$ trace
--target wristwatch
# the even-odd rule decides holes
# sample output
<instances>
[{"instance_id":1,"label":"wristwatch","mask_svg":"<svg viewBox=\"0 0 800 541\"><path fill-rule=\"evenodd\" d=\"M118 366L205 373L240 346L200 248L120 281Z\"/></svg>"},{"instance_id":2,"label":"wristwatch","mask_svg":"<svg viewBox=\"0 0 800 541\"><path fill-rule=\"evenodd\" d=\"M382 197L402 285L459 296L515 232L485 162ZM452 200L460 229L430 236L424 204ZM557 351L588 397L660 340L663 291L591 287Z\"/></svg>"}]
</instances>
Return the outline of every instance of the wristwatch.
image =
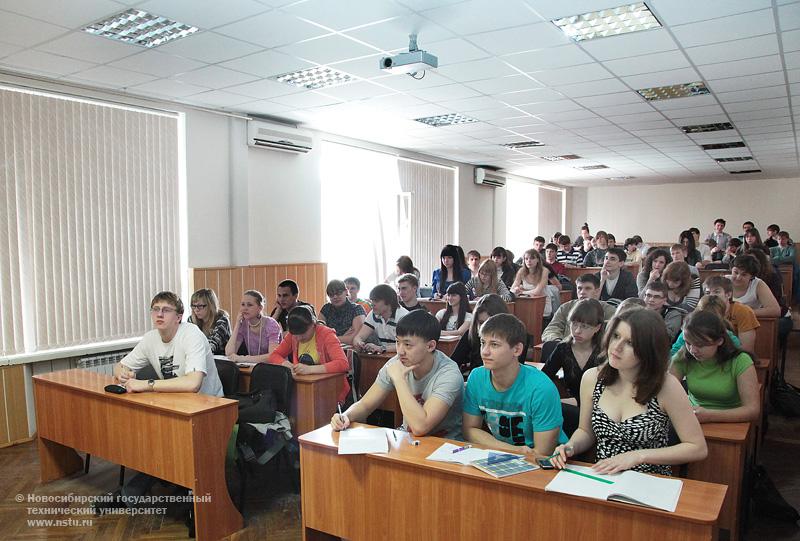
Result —
<instances>
[{"instance_id":1,"label":"wristwatch","mask_svg":"<svg viewBox=\"0 0 800 541\"><path fill-rule=\"evenodd\" d=\"M153 379L149 379L147 383L149 383L148 384L150 391L154 391L155 380Z\"/></svg>"}]
</instances>

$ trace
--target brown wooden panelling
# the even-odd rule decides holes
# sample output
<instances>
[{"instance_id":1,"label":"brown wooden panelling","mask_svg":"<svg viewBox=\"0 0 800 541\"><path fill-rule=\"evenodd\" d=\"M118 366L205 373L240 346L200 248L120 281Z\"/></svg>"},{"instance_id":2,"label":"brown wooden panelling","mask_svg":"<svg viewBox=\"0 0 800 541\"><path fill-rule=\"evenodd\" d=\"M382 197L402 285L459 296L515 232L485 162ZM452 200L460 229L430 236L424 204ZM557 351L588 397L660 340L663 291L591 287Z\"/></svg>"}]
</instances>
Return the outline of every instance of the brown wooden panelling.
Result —
<instances>
[{"instance_id":1,"label":"brown wooden panelling","mask_svg":"<svg viewBox=\"0 0 800 541\"><path fill-rule=\"evenodd\" d=\"M27 406L25 394L25 374L23 365L16 365L3 368L3 382L5 402L5 409L8 421L7 421L9 441L10 444L26 441L29 437L29 433L27 413Z\"/></svg>"},{"instance_id":2,"label":"brown wooden panelling","mask_svg":"<svg viewBox=\"0 0 800 541\"><path fill-rule=\"evenodd\" d=\"M7 394L2 384L2 380L0 380L0 447L10 445L10 439L7 419L8 421L6 402L6 398Z\"/></svg>"},{"instance_id":3,"label":"brown wooden panelling","mask_svg":"<svg viewBox=\"0 0 800 541\"><path fill-rule=\"evenodd\" d=\"M284 279L291 279L297 282L300 290L300 299L312 303L318 311L326 301L325 289L327 284L327 263L298 263L297 264L259 265L240 267L208 268L192 268L192 276L195 289L210 288L215 290L220 300L221 307L233 315L237 313L243 291L250 289L256 289L265 295L267 305L265 311L268 315L274 307L277 284Z\"/></svg>"}]
</instances>

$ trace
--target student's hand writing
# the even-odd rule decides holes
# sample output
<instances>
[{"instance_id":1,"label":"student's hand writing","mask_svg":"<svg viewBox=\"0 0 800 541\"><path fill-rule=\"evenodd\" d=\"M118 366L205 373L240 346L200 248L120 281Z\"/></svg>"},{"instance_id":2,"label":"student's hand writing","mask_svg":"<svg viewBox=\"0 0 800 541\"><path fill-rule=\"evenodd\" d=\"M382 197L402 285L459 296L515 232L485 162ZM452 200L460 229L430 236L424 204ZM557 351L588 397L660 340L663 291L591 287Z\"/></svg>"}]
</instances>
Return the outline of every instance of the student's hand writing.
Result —
<instances>
[{"instance_id":1,"label":"student's hand writing","mask_svg":"<svg viewBox=\"0 0 800 541\"><path fill-rule=\"evenodd\" d=\"M387 369L387 373L391 380L397 385L399 381L404 380L409 372L413 371L413 366L409 367L404 365L399 361L390 365Z\"/></svg>"},{"instance_id":2,"label":"student's hand writing","mask_svg":"<svg viewBox=\"0 0 800 541\"><path fill-rule=\"evenodd\" d=\"M299 364L293 365L292 370L294 375L303 375L310 374L310 366L302 363L297 363Z\"/></svg>"},{"instance_id":3,"label":"student's hand writing","mask_svg":"<svg viewBox=\"0 0 800 541\"><path fill-rule=\"evenodd\" d=\"M643 463L641 459L641 452L637 451L622 453L609 458L603 459L592 466L592 469L598 473L609 474L615 473L631 469Z\"/></svg>"},{"instance_id":4,"label":"student's hand writing","mask_svg":"<svg viewBox=\"0 0 800 541\"><path fill-rule=\"evenodd\" d=\"M331 423L333 430L338 431L344 430L350 426L350 421L346 414L339 414L337 413L332 416Z\"/></svg>"},{"instance_id":5,"label":"student's hand writing","mask_svg":"<svg viewBox=\"0 0 800 541\"><path fill-rule=\"evenodd\" d=\"M563 444L557 446L554 451L555 456L550 459L551 463L558 469L562 469L566 466L568 458L572 457L574 453L573 447L569 445Z\"/></svg>"}]
</instances>

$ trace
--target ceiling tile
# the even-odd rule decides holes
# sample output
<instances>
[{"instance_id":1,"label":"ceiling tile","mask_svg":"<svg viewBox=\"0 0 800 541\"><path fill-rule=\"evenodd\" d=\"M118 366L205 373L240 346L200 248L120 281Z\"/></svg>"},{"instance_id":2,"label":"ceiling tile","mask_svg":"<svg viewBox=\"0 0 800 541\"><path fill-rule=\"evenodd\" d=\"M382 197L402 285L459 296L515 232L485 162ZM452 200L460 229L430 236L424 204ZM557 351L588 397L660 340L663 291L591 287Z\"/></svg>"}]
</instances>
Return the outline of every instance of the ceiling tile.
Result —
<instances>
[{"instance_id":1,"label":"ceiling tile","mask_svg":"<svg viewBox=\"0 0 800 541\"><path fill-rule=\"evenodd\" d=\"M251 100L247 97L218 90L212 90L198 94L195 94L183 99L190 103L201 104L214 107L229 107L242 104Z\"/></svg>"},{"instance_id":2,"label":"ceiling tile","mask_svg":"<svg viewBox=\"0 0 800 541\"><path fill-rule=\"evenodd\" d=\"M672 30L677 40L684 47L690 47L740 39L775 32L773 13L771 9L757 11L673 27Z\"/></svg>"},{"instance_id":3,"label":"ceiling tile","mask_svg":"<svg viewBox=\"0 0 800 541\"><path fill-rule=\"evenodd\" d=\"M574 44L550 48L514 54L503 57L504 61L510 63L521 71L530 72L552 69L590 63L593 59Z\"/></svg>"},{"instance_id":4,"label":"ceiling tile","mask_svg":"<svg viewBox=\"0 0 800 541\"><path fill-rule=\"evenodd\" d=\"M167 77L180 74L204 66L204 64L200 62L160 52L156 50L147 50L111 63L110 66L148 74L160 77Z\"/></svg>"},{"instance_id":5,"label":"ceiling tile","mask_svg":"<svg viewBox=\"0 0 800 541\"><path fill-rule=\"evenodd\" d=\"M784 51L788 52L800 50L800 29L784 32L780 32L781 39L783 46Z\"/></svg>"},{"instance_id":6,"label":"ceiling tile","mask_svg":"<svg viewBox=\"0 0 800 541\"><path fill-rule=\"evenodd\" d=\"M673 26L699 21L718 18L727 16L771 7L771 0L706 0L699 2L692 0L669 0L657 2L657 15L661 21Z\"/></svg>"},{"instance_id":7,"label":"ceiling tile","mask_svg":"<svg viewBox=\"0 0 800 541\"><path fill-rule=\"evenodd\" d=\"M539 22L543 20L538 16L520 0L505 0L501 5L493 0L470 0L459 4L436 8L424 11L424 16L462 35L467 35Z\"/></svg>"},{"instance_id":8,"label":"ceiling tile","mask_svg":"<svg viewBox=\"0 0 800 541\"><path fill-rule=\"evenodd\" d=\"M518 108L530 114L549 113L555 113L576 110L585 110L578 104L571 100L560 100L558 101L553 101L530 104L522 105L518 106Z\"/></svg>"},{"instance_id":9,"label":"ceiling tile","mask_svg":"<svg viewBox=\"0 0 800 541\"><path fill-rule=\"evenodd\" d=\"M269 115L278 115L287 111L291 110L291 108L285 105L276 103L266 100L261 100L238 105L230 107L233 109L247 112L252 114Z\"/></svg>"},{"instance_id":10,"label":"ceiling tile","mask_svg":"<svg viewBox=\"0 0 800 541\"><path fill-rule=\"evenodd\" d=\"M226 91L252 97L258 99L270 99L274 97L302 92L301 88L286 84L264 79L244 84L226 88Z\"/></svg>"},{"instance_id":11,"label":"ceiling tile","mask_svg":"<svg viewBox=\"0 0 800 541\"><path fill-rule=\"evenodd\" d=\"M67 28L78 29L94 21L124 10L125 8L116 3L109 0L73 0L60 2L48 0L27 0L23 2L12 0L0 0L0 9L6 10Z\"/></svg>"},{"instance_id":12,"label":"ceiling tile","mask_svg":"<svg viewBox=\"0 0 800 541\"><path fill-rule=\"evenodd\" d=\"M277 51L309 61L324 64L341 61L374 54L376 50L339 35L331 35L278 48Z\"/></svg>"},{"instance_id":13,"label":"ceiling tile","mask_svg":"<svg viewBox=\"0 0 800 541\"><path fill-rule=\"evenodd\" d=\"M701 65L718 63L776 54L779 52L777 34L766 34L766 35L743 39L732 42L727 42L688 48L686 52L695 64Z\"/></svg>"},{"instance_id":14,"label":"ceiling tile","mask_svg":"<svg viewBox=\"0 0 800 541\"><path fill-rule=\"evenodd\" d=\"M788 97L778 97L780 98L763 99L726 104L726 110L731 114L744 111L753 111L763 109L770 109L783 107L789 108Z\"/></svg>"},{"instance_id":15,"label":"ceiling tile","mask_svg":"<svg viewBox=\"0 0 800 541\"><path fill-rule=\"evenodd\" d=\"M346 6L327 0L309 0L304 2L298 2L285 8L287 12L332 29L337 30L342 30L390 18L410 14L410 9L389 0L348 0Z\"/></svg>"},{"instance_id":16,"label":"ceiling tile","mask_svg":"<svg viewBox=\"0 0 800 541\"><path fill-rule=\"evenodd\" d=\"M406 74L399 74L374 80L382 85L397 91L409 91L438 86L452 84L453 81L438 74L434 71L427 71L422 79L415 79ZM333 66L339 66L339 63Z\"/></svg>"},{"instance_id":17,"label":"ceiling tile","mask_svg":"<svg viewBox=\"0 0 800 541\"><path fill-rule=\"evenodd\" d=\"M226 0L222 2L215 0L149 0L136 7L151 13L172 18L173 20L192 25L204 30L210 29L252 16L268 10L270 8L253 0Z\"/></svg>"},{"instance_id":18,"label":"ceiling tile","mask_svg":"<svg viewBox=\"0 0 800 541\"><path fill-rule=\"evenodd\" d=\"M119 69L107 66L98 66L75 74L70 78L98 83L120 89L137 85L154 79L154 76L140 73L132 71Z\"/></svg>"},{"instance_id":19,"label":"ceiling tile","mask_svg":"<svg viewBox=\"0 0 800 541\"><path fill-rule=\"evenodd\" d=\"M340 100L311 91L307 91L299 93L271 98L271 101L297 108L303 108L329 105L340 102Z\"/></svg>"},{"instance_id":20,"label":"ceiling tile","mask_svg":"<svg viewBox=\"0 0 800 541\"><path fill-rule=\"evenodd\" d=\"M601 80L556 87L558 91L569 97L574 98L604 94L610 94L628 90L626 86L617 79L605 79ZM637 94L630 91L632 101L640 101L643 99Z\"/></svg>"},{"instance_id":21,"label":"ceiling tile","mask_svg":"<svg viewBox=\"0 0 800 541\"><path fill-rule=\"evenodd\" d=\"M701 107L712 105L717 105L718 102L713 94L705 94L703 95L690 96L681 98L676 98L665 100L659 100L648 102L651 105L656 109L664 111L675 109L681 109Z\"/></svg>"},{"instance_id":22,"label":"ceiling tile","mask_svg":"<svg viewBox=\"0 0 800 541\"><path fill-rule=\"evenodd\" d=\"M159 51L210 63L216 63L253 53L261 50L257 46L211 32L200 32L179 40L168 43L159 47Z\"/></svg>"},{"instance_id":23,"label":"ceiling tile","mask_svg":"<svg viewBox=\"0 0 800 541\"><path fill-rule=\"evenodd\" d=\"M409 15L388 20L347 31L346 34L385 51L399 50L408 50L409 34L418 34L418 47L437 56L441 55L439 47L435 42L455 38L454 33L418 15Z\"/></svg>"},{"instance_id":24,"label":"ceiling tile","mask_svg":"<svg viewBox=\"0 0 800 541\"><path fill-rule=\"evenodd\" d=\"M427 9L454 4L464 0L398 0L399 3L415 11L421 11Z\"/></svg>"},{"instance_id":25,"label":"ceiling tile","mask_svg":"<svg viewBox=\"0 0 800 541\"><path fill-rule=\"evenodd\" d=\"M492 97L482 96L474 97L460 99L445 99L440 101L441 105L456 111L466 112L485 109L497 108L503 106L501 102ZM448 88L446 87L438 87L441 88Z\"/></svg>"},{"instance_id":26,"label":"ceiling tile","mask_svg":"<svg viewBox=\"0 0 800 541\"><path fill-rule=\"evenodd\" d=\"M589 65L575 66L545 71L534 72L531 75L537 80L548 86L554 86L572 84L609 78L614 76L599 64L587 64Z\"/></svg>"},{"instance_id":27,"label":"ceiling tile","mask_svg":"<svg viewBox=\"0 0 800 541\"><path fill-rule=\"evenodd\" d=\"M321 92L325 94L341 100L361 100L387 94L393 94L394 90L366 81L357 81L348 84L321 89Z\"/></svg>"},{"instance_id":28,"label":"ceiling tile","mask_svg":"<svg viewBox=\"0 0 800 541\"><path fill-rule=\"evenodd\" d=\"M460 38L453 38L444 40L431 44L426 50L437 56L440 68L452 64L485 58L491 55L465 40Z\"/></svg>"},{"instance_id":29,"label":"ceiling tile","mask_svg":"<svg viewBox=\"0 0 800 541\"><path fill-rule=\"evenodd\" d=\"M329 31L292 16L276 11L272 11L247 18L241 21L217 28L215 31L221 34L265 47L275 47L329 34Z\"/></svg>"},{"instance_id":30,"label":"ceiling tile","mask_svg":"<svg viewBox=\"0 0 800 541\"><path fill-rule=\"evenodd\" d=\"M501 93L534 89L542 87L539 83L523 75L515 75L506 77L467 82L466 85L482 93L492 95Z\"/></svg>"},{"instance_id":31,"label":"ceiling tile","mask_svg":"<svg viewBox=\"0 0 800 541\"><path fill-rule=\"evenodd\" d=\"M695 70L691 68L668 70L661 72L630 76L621 78L623 81L635 89L641 89L679 84L700 81L701 79Z\"/></svg>"},{"instance_id":32,"label":"ceiling tile","mask_svg":"<svg viewBox=\"0 0 800 541\"><path fill-rule=\"evenodd\" d=\"M590 107L594 112L605 117L617 115L623 115L639 113L646 113L654 111L650 104L642 101L642 102L614 106L596 107Z\"/></svg>"},{"instance_id":33,"label":"ceiling tile","mask_svg":"<svg viewBox=\"0 0 800 541\"><path fill-rule=\"evenodd\" d=\"M778 7L778 14L780 21L781 30L791 30L800 28L800 2L782 6Z\"/></svg>"},{"instance_id":34,"label":"ceiling tile","mask_svg":"<svg viewBox=\"0 0 800 541\"><path fill-rule=\"evenodd\" d=\"M436 70L438 74L459 82L464 82L495 78L513 75L519 73L500 60L495 58L486 58L488 59L478 60L445 66L441 67Z\"/></svg>"},{"instance_id":35,"label":"ceiling tile","mask_svg":"<svg viewBox=\"0 0 800 541\"><path fill-rule=\"evenodd\" d=\"M565 35L550 22L543 22L535 24L470 35L467 37L471 42L484 49L496 55L502 55L551 47L570 44L572 42Z\"/></svg>"},{"instance_id":36,"label":"ceiling tile","mask_svg":"<svg viewBox=\"0 0 800 541\"><path fill-rule=\"evenodd\" d=\"M763 57L733 61L716 64L710 64L698 67L706 80L730 77L738 77L748 75L772 72L778 71L783 69L780 55L772 55Z\"/></svg>"},{"instance_id":37,"label":"ceiling tile","mask_svg":"<svg viewBox=\"0 0 800 541\"><path fill-rule=\"evenodd\" d=\"M609 70L617 76L625 76L656 72L690 67L689 62L681 51L665 51L667 52L655 53L641 56L629 57L621 59L605 61L603 65Z\"/></svg>"},{"instance_id":38,"label":"ceiling tile","mask_svg":"<svg viewBox=\"0 0 800 541\"><path fill-rule=\"evenodd\" d=\"M67 33L66 29L62 27L46 23L5 11L0 11L0 35L5 43L26 47L41 43Z\"/></svg>"},{"instance_id":39,"label":"ceiling tile","mask_svg":"<svg viewBox=\"0 0 800 541\"><path fill-rule=\"evenodd\" d=\"M409 91L410 94L423 100L437 102L448 99L458 99L479 96L479 93L472 89L460 84L453 84L423 89Z\"/></svg>"},{"instance_id":40,"label":"ceiling tile","mask_svg":"<svg viewBox=\"0 0 800 541\"><path fill-rule=\"evenodd\" d=\"M213 89L218 89L230 86L242 84L255 80L257 77L236 71L216 66L210 66L182 74L175 77L180 81Z\"/></svg>"},{"instance_id":41,"label":"ceiling tile","mask_svg":"<svg viewBox=\"0 0 800 541\"><path fill-rule=\"evenodd\" d=\"M148 82L131 88L130 90L134 92L140 92L145 94L176 98L180 98L206 91L207 89L200 87L166 79L159 79L159 80Z\"/></svg>"},{"instance_id":42,"label":"ceiling tile","mask_svg":"<svg viewBox=\"0 0 800 541\"><path fill-rule=\"evenodd\" d=\"M724 104L729 103L733 103L742 101L757 100L786 96L786 85L780 85L782 86L765 87L757 89L746 90L731 92L722 92L716 94L717 98Z\"/></svg>"},{"instance_id":43,"label":"ceiling tile","mask_svg":"<svg viewBox=\"0 0 800 541\"><path fill-rule=\"evenodd\" d=\"M585 106L590 108L620 105L635 103L643 103L643 98L634 92L627 91L625 92L611 93L600 95L592 95L585 97L578 97L574 100Z\"/></svg>"},{"instance_id":44,"label":"ceiling tile","mask_svg":"<svg viewBox=\"0 0 800 541\"><path fill-rule=\"evenodd\" d=\"M250 74L264 78L291 72L312 67L314 64L277 52L269 50L257 53L221 63L220 66L241 72ZM350 72L347 72L353 75L357 75Z\"/></svg>"},{"instance_id":45,"label":"ceiling tile","mask_svg":"<svg viewBox=\"0 0 800 541\"><path fill-rule=\"evenodd\" d=\"M784 53L784 58L787 69L795 69L800 68L800 51L796 51L794 52Z\"/></svg>"},{"instance_id":46,"label":"ceiling tile","mask_svg":"<svg viewBox=\"0 0 800 541\"><path fill-rule=\"evenodd\" d=\"M97 63L106 63L140 52L142 48L134 45L118 42L105 38L88 34L79 30L41 45L37 49L56 54L67 56L81 60Z\"/></svg>"},{"instance_id":47,"label":"ceiling tile","mask_svg":"<svg viewBox=\"0 0 800 541\"><path fill-rule=\"evenodd\" d=\"M729 77L717 79L707 79L708 86L712 92L725 92L752 89L780 85L785 83L783 71L774 71L774 72L736 77ZM789 80L792 81L792 73L789 71ZM800 70L798 70L798 80L800 80Z\"/></svg>"},{"instance_id":48,"label":"ceiling tile","mask_svg":"<svg viewBox=\"0 0 800 541\"><path fill-rule=\"evenodd\" d=\"M536 88L528 90L514 92L494 94L494 98L510 105L516 105L542 102L544 101L563 100L566 96L554 90L545 88Z\"/></svg>"},{"instance_id":49,"label":"ceiling tile","mask_svg":"<svg viewBox=\"0 0 800 541\"><path fill-rule=\"evenodd\" d=\"M645 31L630 33L609 38L590 40L581 43L582 47L590 54L601 61L634 56L638 56L677 49L678 47L666 29L652 29Z\"/></svg>"},{"instance_id":50,"label":"ceiling tile","mask_svg":"<svg viewBox=\"0 0 800 541\"><path fill-rule=\"evenodd\" d=\"M0 64L24 71L30 71L47 74L50 76L62 76L91 68L94 64L52 54L33 50L26 50L9 56L0 61Z\"/></svg>"},{"instance_id":51,"label":"ceiling tile","mask_svg":"<svg viewBox=\"0 0 800 541\"><path fill-rule=\"evenodd\" d=\"M20 47L11 44L0 42L0 58L2 58L12 54L20 50Z\"/></svg>"},{"instance_id":52,"label":"ceiling tile","mask_svg":"<svg viewBox=\"0 0 800 541\"><path fill-rule=\"evenodd\" d=\"M722 115L726 112L718 105L710 105L708 106L694 107L661 111L667 117L681 123L692 121L690 119L703 115Z\"/></svg>"},{"instance_id":53,"label":"ceiling tile","mask_svg":"<svg viewBox=\"0 0 800 541\"><path fill-rule=\"evenodd\" d=\"M733 113L729 116L734 120L735 123L742 120L751 120L773 118L780 118L784 117L790 113L789 108L784 109L762 110L737 113Z\"/></svg>"}]
</instances>

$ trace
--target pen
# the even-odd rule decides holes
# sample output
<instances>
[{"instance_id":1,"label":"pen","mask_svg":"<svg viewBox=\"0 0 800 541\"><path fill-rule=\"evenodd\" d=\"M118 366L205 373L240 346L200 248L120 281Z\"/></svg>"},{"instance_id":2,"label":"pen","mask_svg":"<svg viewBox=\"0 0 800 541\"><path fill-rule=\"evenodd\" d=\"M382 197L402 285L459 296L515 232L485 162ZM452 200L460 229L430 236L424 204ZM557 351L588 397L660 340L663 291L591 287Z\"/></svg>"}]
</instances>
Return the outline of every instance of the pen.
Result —
<instances>
[{"instance_id":1,"label":"pen","mask_svg":"<svg viewBox=\"0 0 800 541\"><path fill-rule=\"evenodd\" d=\"M567 468L564 468L560 471L565 471L577 475L604 483L609 484L614 484L614 482L612 481L578 471Z\"/></svg>"},{"instance_id":2,"label":"pen","mask_svg":"<svg viewBox=\"0 0 800 541\"><path fill-rule=\"evenodd\" d=\"M337 408L340 419L343 423L343 414L341 409L341 405L337 402ZM346 427L342 429L343 431Z\"/></svg>"},{"instance_id":3,"label":"pen","mask_svg":"<svg viewBox=\"0 0 800 541\"><path fill-rule=\"evenodd\" d=\"M397 442L397 436L395 432L393 431L392 430L392 434L394 438L395 442Z\"/></svg>"},{"instance_id":4,"label":"pen","mask_svg":"<svg viewBox=\"0 0 800 541\"><path fill-rule=\"evenodd\" d=\"M453 450L452 453L454 454L463 451L472 447L472 445L468 444L464 446Z\"/></svg>"}]
</instances>

